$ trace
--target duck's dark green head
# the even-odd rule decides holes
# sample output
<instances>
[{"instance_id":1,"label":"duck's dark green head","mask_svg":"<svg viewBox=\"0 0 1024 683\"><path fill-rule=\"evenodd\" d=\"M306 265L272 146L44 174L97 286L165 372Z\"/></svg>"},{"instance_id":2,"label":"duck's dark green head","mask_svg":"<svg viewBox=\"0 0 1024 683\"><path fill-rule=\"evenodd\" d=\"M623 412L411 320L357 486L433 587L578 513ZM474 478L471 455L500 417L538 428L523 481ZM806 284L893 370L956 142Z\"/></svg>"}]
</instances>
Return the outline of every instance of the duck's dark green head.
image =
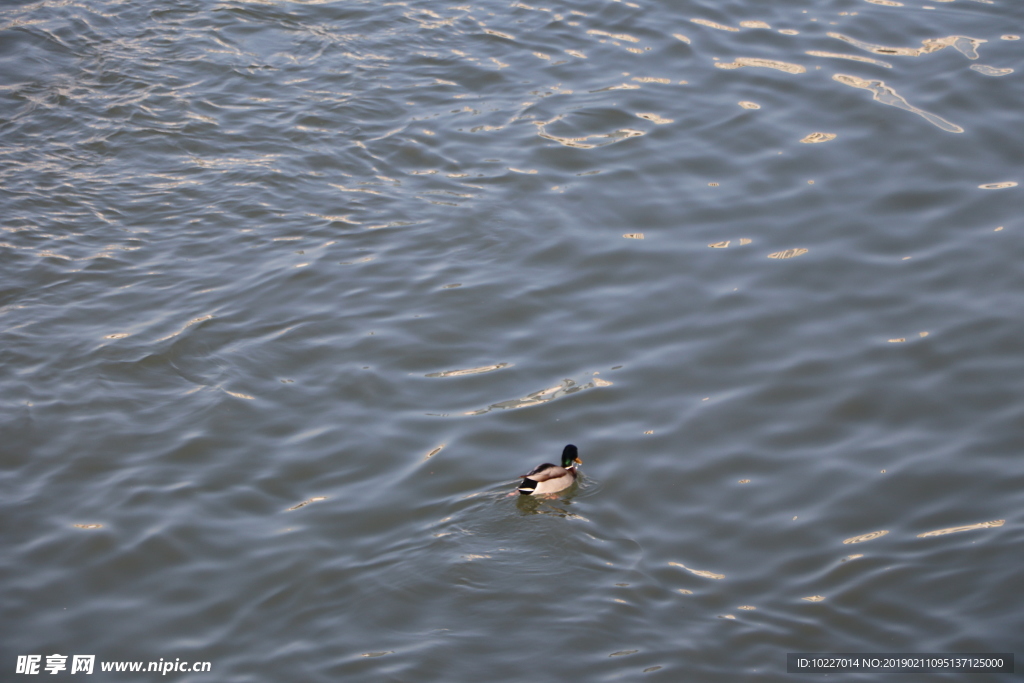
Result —
<instances>
[{"instance_id":1,"label":"duck's dark green head","mask_svg":"<svg viewBox=\"0 0 1024 683\"><path fill-rule=\"evenodd\" d=\"M561 463L562 467L567 468L575 467L577 465L582 464L582 460L578 456L578 448L574 445L570 444L565 447L562 454L562 459Z\"/></svg>"}]
</instances>

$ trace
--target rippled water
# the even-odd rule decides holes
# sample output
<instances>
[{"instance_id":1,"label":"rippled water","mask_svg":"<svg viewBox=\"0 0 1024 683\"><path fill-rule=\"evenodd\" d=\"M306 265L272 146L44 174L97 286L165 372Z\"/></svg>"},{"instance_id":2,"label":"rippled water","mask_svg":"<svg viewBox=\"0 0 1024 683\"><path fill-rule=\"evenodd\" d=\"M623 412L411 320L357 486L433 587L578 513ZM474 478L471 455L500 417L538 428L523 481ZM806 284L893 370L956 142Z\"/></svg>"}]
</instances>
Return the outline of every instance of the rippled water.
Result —
<instances>
[{"instance_id":1,"label":"rippled water","mask_svg":"<svg viewBox=\"0 0 1024 683\"><path fill-rule=\"evenodd\" d=\"M0 8L0 260L0 443L4 677L21 654L93 654L101 660L209 660L213 673L173 675L187 681L785 680L786 652L1019 652L1024 445L1021 188L1024 8L1012 0L713 2L327 2L44 0ZM585 461L581 484L555 500L508 498L516 477L573 442Z\"/></svg>"}]
</instances>

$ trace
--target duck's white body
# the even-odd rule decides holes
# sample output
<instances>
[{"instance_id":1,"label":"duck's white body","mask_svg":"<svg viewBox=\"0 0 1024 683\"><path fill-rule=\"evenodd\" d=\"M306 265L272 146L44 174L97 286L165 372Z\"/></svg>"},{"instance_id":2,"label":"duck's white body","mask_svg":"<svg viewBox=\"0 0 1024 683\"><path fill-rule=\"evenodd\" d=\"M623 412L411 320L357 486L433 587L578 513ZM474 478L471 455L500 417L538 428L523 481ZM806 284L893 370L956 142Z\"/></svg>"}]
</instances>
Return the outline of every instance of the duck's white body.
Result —
<instances>
[{"instance_id":1,"label":"duck's white body","mask_svg":"<svg viewBox=\"0 0 1024 683\"><path fill-rule=\"evenodd\" d=\"M577 477L577 469L582 462L577 456L577 448L573 445L567 445L563 451L561 466L549 463L543 463L526 474L518 488L519 493L523 495L536 495L554 493L567 488L575 482Z\"/></svg>"}]
</instances>

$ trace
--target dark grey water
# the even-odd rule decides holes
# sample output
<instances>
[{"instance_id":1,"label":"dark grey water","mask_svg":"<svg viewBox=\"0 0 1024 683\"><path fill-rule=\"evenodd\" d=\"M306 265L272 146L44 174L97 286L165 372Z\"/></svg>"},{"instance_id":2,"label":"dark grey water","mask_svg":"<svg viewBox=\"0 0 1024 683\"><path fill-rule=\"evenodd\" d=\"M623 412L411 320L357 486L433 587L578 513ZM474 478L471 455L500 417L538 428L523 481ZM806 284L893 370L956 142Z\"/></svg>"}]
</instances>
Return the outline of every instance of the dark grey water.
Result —
<instances>
[{"instance_id":1,"label":"dark grey water","mask_svg":"<svg viewBox=\"0 0 1024 683\"><path fill-rule=\"evenodd\" d=\"M890 1L444 3L44 0L0 8L0 476L3 678L10 681L19 655L96 655L96 680L138 680L138 675L99 672L100 661L208 660L212 673L173 673L178 681L783 681L787 652L1018 652L1022 639L1024 251L1021 211L1024 7L1014 0ZM514 478L573 442L581 448L585 480L555 501L510 499ZM957 680L1017 680L1011 675L958 675Z\"/></svg>"}]
</instances>

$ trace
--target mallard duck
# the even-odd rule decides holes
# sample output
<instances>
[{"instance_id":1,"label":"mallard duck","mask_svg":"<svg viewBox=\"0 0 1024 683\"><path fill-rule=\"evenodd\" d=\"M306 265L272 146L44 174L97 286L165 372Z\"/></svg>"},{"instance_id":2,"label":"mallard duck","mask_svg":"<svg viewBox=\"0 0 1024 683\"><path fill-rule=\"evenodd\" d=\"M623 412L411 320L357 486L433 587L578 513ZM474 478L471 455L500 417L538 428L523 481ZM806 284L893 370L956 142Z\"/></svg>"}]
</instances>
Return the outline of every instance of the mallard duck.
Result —
<instances>
[{"instance_id":1,"label":"mallard duck","mask_svg":"<svg viewBox=\"0 0 1024 683\"><path fill-rule=\"evenodd\" d=\"M534 495L558 492L568 487L574 483L577 477L577 467L583 463L578 456L578 448L571 444L564 447L560 466L549 463L543 463L524 475L518 490L521 495Z\"/></svg>"}]
</instances>

